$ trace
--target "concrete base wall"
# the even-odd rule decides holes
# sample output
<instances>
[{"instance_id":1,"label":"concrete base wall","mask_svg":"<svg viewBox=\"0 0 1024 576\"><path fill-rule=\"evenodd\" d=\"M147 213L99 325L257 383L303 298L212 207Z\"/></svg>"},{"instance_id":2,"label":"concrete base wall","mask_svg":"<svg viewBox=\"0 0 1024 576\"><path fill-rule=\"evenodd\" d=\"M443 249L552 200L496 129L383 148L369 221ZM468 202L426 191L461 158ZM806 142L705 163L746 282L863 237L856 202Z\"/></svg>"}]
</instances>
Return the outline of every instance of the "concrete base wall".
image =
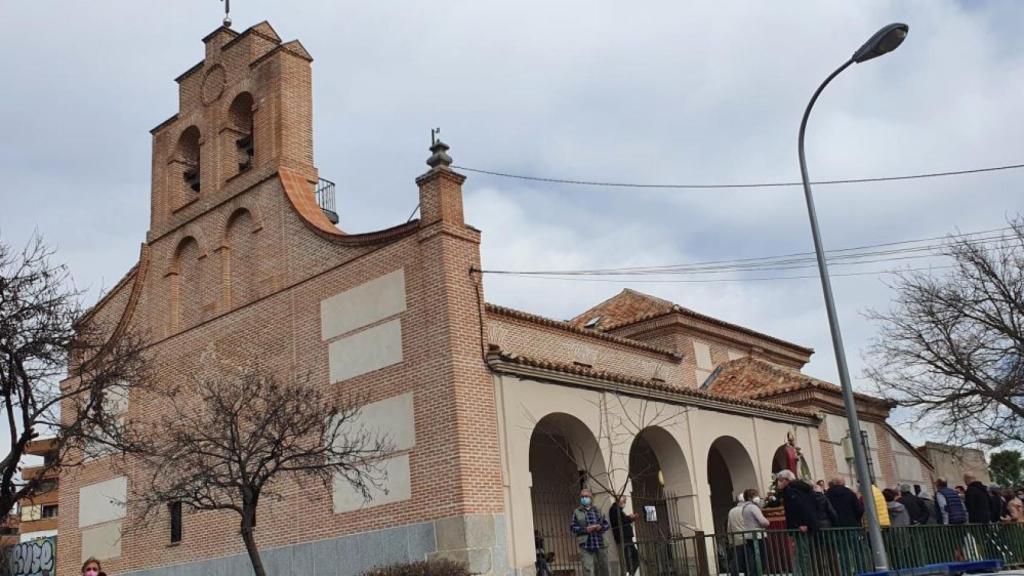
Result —
<instances>
[{"instance_id":1,"label":"concrete base wall","mask_svg":"<svg viewBox=\"0 0 1024 576\"><path fill-rule=\"evenodd\" d=\"M471 515L349 535L341 537L261 550L261 557L268 574L274 576L357 576L374 567L441 557L465 562L473 574L506 576L509 571L504 517L500 515ZM203 561L129 572L129 576L253 576L249 557L245 553Z\"/></svg>"}]
</instances>

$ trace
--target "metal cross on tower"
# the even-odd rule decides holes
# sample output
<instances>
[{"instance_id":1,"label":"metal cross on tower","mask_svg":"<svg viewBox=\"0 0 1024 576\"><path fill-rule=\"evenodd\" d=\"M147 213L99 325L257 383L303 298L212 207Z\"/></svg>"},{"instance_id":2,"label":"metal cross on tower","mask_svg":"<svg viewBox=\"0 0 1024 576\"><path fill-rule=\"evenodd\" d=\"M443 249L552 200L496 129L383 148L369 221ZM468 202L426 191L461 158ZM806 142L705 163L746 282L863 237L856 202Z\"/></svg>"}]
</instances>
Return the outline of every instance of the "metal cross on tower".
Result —
<instances>
[{"instance_id":1,"label":"metal cross on tower","mask_svg":"<svg viewBox=\"0 0 1024 576\"><path fill-rule=\"evenodd\" d=\"M226 27L230 27L232 22L229 15L230 11L230 0L221 0L225 6L225 17L222 24Z\"/></svg>"}]
</instances>

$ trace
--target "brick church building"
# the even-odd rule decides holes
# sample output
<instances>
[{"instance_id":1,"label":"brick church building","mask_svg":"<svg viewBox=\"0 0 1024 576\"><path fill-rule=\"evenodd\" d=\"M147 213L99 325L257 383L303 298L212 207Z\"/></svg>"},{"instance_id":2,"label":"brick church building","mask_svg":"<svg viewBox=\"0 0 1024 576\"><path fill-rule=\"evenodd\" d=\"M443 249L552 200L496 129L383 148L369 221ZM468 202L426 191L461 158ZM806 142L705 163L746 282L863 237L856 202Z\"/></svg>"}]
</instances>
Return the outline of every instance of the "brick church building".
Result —
<instances>
[{"instance_id":1,"label":"brick church building","mask_svg":"<svg viewBox=\"0 0 1024 576\"><path fill-rule=\"evenodd\" d=\"M376 564L441 557L463 560L479 574L533 574L535 533L545 537L557 564L574 562L566 526L580 485L592 486L602 507L619 488L658 511L658 518L638 528L640 538L716 530L736 493L750 487L767 491L780 448L792 435L814 479L850 474L848 437L837 387L800 373L813 350L628 289L564 322L487 303L479 269L481 232L463 220L463 182L442 142L432 146L426 171L417 179L421 218L372 233L348 234L338 227L329 184L320 179L313 157L311 57L299 41L284 42L266 21L240 33L222 26L204 38L205 58L178 77L179 110L152 130L151 222L136 265L83 319L118 334L130 328L146 334L156 363L155 384L196 372L207 350L225 356L257 355L282 376L306 371L327 390L369 394L364 414L392 436L396 446L385 462L388 488L366 503L342 483L320 494L291 489L283 502L263 502L257 536L268 572L275 575L355 575ZM102 558L107 574L241 576L251 573L234 516L217 513L184 514L180 542L171 542L168 522L134 526L127 496L136 478L100 459L61 475L58 573L73 576L86 557ZM863 394L858 400L877 485L930 484L930 465L886 423L890 404ZM119 408L131 414L148 408L132 396Z\"/></svg>"}]
</instances>

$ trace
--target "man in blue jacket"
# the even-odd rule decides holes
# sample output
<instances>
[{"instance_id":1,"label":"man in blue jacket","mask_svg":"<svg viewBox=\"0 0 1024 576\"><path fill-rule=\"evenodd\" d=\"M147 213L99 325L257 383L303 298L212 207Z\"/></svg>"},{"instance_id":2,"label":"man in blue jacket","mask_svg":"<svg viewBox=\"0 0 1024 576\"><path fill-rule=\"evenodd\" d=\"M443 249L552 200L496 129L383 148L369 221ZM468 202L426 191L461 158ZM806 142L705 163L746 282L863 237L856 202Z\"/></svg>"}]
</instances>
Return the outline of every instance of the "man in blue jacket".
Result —
<instances>
[{"instance_id":1,"label":"man in blue jacket","mask_svg":"<svg viewBox=\"0 0 1024 576\"><path fill-rule=\"evenodd\" d=\"M593 495L590 489L584 487L580 493L579 505L574 511L570 529L576 538L579 551L579 555L585 576L609 576L609 567L606 543L603 534L611 528L609 522L593 502Z\"/></svg>"},{"instance_id":2,"label":"man in blue jacket","mask_svg":"<svg viewBox=\"0 0 1024 576\"><path fill-rule=\"evenodd\" d=\"M936 490L935 499L938 512L938 519L941 524L963 524L967 522L967 516L964 504L957 491L948 487L948 482L944 479L940 478L935 481Z\"/></svg>"}]
</instances>

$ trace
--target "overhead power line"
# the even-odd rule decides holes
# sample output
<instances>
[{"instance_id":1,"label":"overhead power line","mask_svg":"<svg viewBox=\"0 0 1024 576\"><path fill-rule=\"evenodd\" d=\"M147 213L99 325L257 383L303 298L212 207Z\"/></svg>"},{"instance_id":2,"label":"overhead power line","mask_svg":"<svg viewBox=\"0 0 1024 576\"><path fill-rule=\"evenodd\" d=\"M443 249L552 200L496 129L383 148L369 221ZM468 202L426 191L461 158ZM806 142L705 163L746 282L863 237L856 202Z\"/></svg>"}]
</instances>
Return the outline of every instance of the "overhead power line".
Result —
<instances>
[{"instance_id":1,"label":"overhead power line","mask_svg":"<svg viewBox=\"0 0 1024 576\"><path fill-rule=\"evenodd\" d=\"M459 170L498 177L538 182L597 187L655 189L741 189L795 187L803 185L801 181L721 184L658 184L586 180L546 177L511 173L461 166L452 166ZM814 185L829 185L884 182L957 176L1011 170L1024 168L1024 163L998 166L960 170L879 177L825 180L810 182Z\"/></svg>"},{"instance_id":2,"label":"overhead power line","mask_svg":"<svg viewBox=\"0 0 1024 576\"><path fill-rule=\"evenodd\" d=\"M782 276L751 277L713 278L657 279L634 279L554 276L533 275L525 276L512 273L508 275L545 280L555 280L581 282L628 283L709 283L752 282L787 280L816 279L820 278L818 274L810 275ZM895 273L896 271L889 269L881 270L840 273L830 273L829 276L833 278L838 277L874 276ZM923 267L900 270L902 272L914 272L938 270L952 268L951 264L941 266Z\"/></svg>"},{"instance_id":3,"label":"overhead power line","mask_svg":"<svg viewBox=\"0 0 1024 576\"><path fill-rule=\"evenodd\" d=\"M595 277L606 277L600 281L641 282L683 282L683 280L621 280L625 276L713 276L757 272L775 272L815 268L816 264L813 251L781 255L727 260L719 260L659 266L613 268L581 270L481 270L482 273L549 279L596 281ZM940 257L949 245L945 242L935 244L935 240L956 240L986 250L993 244L1002 241L1007 237L1002 233L1013 229L1006 227L939 237L873 244L827 251L827 258L832 266L856 266ZM741 277L737 278L704 278L700 282L731 281L751 281L814 278L818 275L803 276L776 276L764 278ZM890 273L886 270L874 270L833 274L840 277ZM949 266L934 266L927 268L906 269L906 271L933 270Z\"/></svg>"}]
</instances>

